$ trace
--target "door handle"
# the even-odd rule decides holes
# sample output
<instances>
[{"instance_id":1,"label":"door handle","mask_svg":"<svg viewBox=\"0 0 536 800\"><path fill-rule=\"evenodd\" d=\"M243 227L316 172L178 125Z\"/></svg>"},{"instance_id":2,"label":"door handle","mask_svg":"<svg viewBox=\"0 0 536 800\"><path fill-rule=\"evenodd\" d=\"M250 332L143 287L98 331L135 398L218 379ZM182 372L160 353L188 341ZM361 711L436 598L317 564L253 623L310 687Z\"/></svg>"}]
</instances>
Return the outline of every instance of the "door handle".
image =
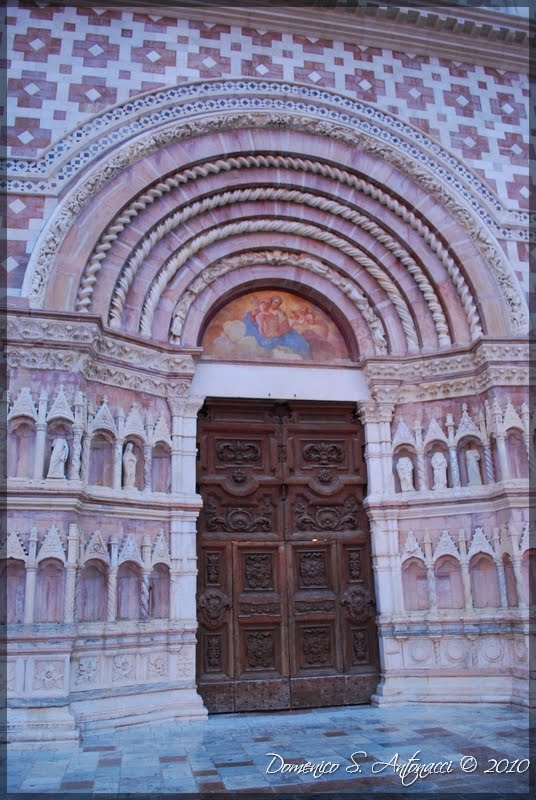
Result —
<instances>
[{"instance_id":1,"label":"door handle","mask_svg":"<svg viewBox=\"0 0 536 800\"><path fill-rule=\"evenodd\" d=\"M281 484L280 485L279 490L280 496L281 501L286 501L288 497L288 485L285 483Z\"/></svg>"}]
</instances>

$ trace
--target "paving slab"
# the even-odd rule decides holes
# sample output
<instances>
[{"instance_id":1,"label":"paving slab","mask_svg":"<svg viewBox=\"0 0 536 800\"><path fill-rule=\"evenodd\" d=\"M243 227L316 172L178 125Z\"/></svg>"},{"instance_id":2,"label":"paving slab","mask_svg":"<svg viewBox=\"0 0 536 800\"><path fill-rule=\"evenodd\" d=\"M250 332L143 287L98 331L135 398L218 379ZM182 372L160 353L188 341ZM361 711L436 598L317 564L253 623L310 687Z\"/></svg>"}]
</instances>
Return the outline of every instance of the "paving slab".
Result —
<instances>
[{"instance_id":1,"label":"paving slab","mask_svg":"<svg viewBox=\"0 0 536 800\"><path fill-rule=\"evenodd\" d=\"M68 754L49 743L31 751L11 746L7 754L7 789L14 798L19 793L60 796L71 793L93 796L121 793L138 794L244 797L268 794L289 798L320 794L332 799L371 794L398 797L409 794L448 795L449 800L474 796L478 800L487 792L492 800L528 796L529 723L527 710L511 706L454 704L428 705L413 704L389 708L362 706L287 712L214 715L203 722L177 722L161 726L92 733Z\"/></svg>"}]
</instances>

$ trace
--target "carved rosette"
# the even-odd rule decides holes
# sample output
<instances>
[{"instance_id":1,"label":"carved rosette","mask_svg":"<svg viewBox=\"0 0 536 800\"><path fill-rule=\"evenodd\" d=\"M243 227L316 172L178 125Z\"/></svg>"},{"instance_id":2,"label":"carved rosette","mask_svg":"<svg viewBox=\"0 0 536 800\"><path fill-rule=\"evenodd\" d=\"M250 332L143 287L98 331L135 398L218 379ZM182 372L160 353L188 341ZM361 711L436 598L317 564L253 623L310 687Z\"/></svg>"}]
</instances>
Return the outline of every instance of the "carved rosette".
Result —
<instances>
[{"instance_id":1,"label":"carved rosette","mask_svg":"<svg viewBox=\"0 0 536 800\"><path fill-rule=\"evenodd\" d=\"M348 608L349 615L354 622L366 622L372 618L375 612L374 607L374 599L371 592L363 587L351 587L343 594L340 601L341 605Z\"/></svg>"},{"instance_id":2,"label":"carved rosette","mask_svg":"<svg viewBox=\"0 0 536 800\"><path fill-rule=\"evenodd\" d=\"M209 589L201 594L198 601L198 615L205 626L212 628L216 628L222 624L226 611L231 607L231 603L227 595L218 589Z\"/></svg>"},{"instance_id":3,"label":"carved rosette","mask_svg":"<svg viewBox=\"0 0 536 800\"><path fill-rule=\"evenodd\" d=\"M273 635L271 631L253 631L247 634L246 646L246 650L248 666L254 669L265 668L269 668L273 666L274 647Z\"/></svg>"}]
</instances>

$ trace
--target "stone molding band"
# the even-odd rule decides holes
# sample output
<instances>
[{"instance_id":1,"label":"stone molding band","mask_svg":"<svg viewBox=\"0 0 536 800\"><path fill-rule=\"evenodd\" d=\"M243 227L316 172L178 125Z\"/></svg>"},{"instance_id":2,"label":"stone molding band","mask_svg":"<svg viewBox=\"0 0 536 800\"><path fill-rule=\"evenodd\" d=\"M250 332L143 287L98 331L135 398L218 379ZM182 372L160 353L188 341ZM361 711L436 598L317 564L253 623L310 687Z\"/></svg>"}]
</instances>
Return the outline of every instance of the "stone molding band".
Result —
<instances>
[{"instance_id":1,"label":"stone molding band","mask_svg":"<svg viewBox=\"0 0 536 800\"><path fill-rule=\"evenodd\" d=\"M395 306L406 337L408 352L419 352L419 340L413 319L408 307L398 288L371 259L364 255L362 251L341 238L316 226L295 221L256 219L248 219L241 222L231 223L214 228L191 240L189 244L177 251L171 258L166 261L150 285L143 304L139 326L139 331L142 336L148 337L152 336L152 324L155 311L162 294L174 276L191 256L216 241L246 233L273 232L302 235L327 244L339 250L353 259L373 276Z\"/></svg>"},{"instance_id":2,"label":"stone molding band","mask_svg":"<svg viewBox=\"0 0 536 800\"><path fill-rule=\"evenodd\" d=\"M142 211L166 194L191 180L234 169L251 168L280 168L300 170L332 179L345 184L381 203L412 227L433 251L449 274L463 303L473 338L477 338L482 332L474 302L459 269L451 255L431 229L404 204L367 181L339 168L316 161L285 156L261 155L251 155L220 159L177 172L138 197L113 222L101 237L83 274L77 296L76 309L83 312L89 309L96 276L102 267L106 254L128 224ZM376 224L354 213L353 223L360 225L389 249L409 268L415 269L413 260L390 238L382 240L380 236L387 237ZM431 308L438 334L440 345L450 344L448 329L441 307L430 285L426 286L423 279L421 288ZM116 291L124 304L123 294L130 286L125 273L118 280ZM118 317L115 297L111 300L110 324L116 328ZM150 238L140 245L140 258L142 251L148 255ZM341 206L343 215L351 211ZM316 201L322 209L321 201Z\"/></svg>"},{"instance_id":3,"label":"stone molding band","mask_svg":"<svg viewBox=\"0 0 536 800\"><path fill-rule=\"evenodd\" d=\"M224 117L199 120L154 132L130 145L101 165L79 186L69 195L39 239L27 269L23 289L33 307L42 307L49 272L55 257L67 233L80 213L103 187L132 164L151 153L175 141L225 129L280 126L336 139L359 147L391 163L412 177L426 192L431 194L452 213L458 222L465 228L481 250L497 280L509 313L512 329L517 332L524 332L527 324L526 305L510 266L494 237L476 218L472 210L460 196L451 194L453 187L448 187L410 157L371 136L356 132L345 126L333 125L326 121L310 120L303 116L251 113L230 114Z\"/></svg>"},{"instance_id":4,"label":"stone molding band","mask_svg":"<svg viewBox=\"0 0 536 800\"><path fill-rule=\"evenodd\" d=\"M109 325L117 329L121 324L121 316L128 292L139 269L149 256L151 251L164 237L193 217L233 203L272 200L307 205L350 221L367 232L397 258L414 278L432 314L440 346L450 345L451 341L446 320L440 303L430 283L414 259L410 257L406 250L379 226L367 217L339 203L308 192L269 187L271 188L241 189L206 198L170 215L146 236L135 250L120 274L110 304ZM468 288L461 274L451 268L451 275L465 310L473 339L482 334L475 305Z\"/></svg>"}]
</instances>

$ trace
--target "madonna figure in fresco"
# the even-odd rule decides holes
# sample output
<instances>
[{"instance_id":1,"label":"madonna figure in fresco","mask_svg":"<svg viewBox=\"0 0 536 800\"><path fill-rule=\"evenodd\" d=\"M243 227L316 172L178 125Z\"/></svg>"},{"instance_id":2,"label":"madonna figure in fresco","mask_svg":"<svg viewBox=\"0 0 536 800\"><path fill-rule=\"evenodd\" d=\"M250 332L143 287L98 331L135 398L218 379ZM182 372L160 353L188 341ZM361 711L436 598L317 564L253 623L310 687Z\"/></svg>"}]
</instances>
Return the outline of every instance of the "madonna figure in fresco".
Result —
<instances>
[{"instance_id":1,"label":"madonna figure in fresco","mask_svg":"<svg viewBox=\"0 0 536 800\"><path fill-rule=\"evenodd\" d=\"M244 323L246 327L246 335L253 336L262 347L270 351L277 347L286 347L305 358L311 358L310 346L304 336L292 327L286 314L282 307L282 298L277 295L263 299L257 307L247 312L244 318Z\"/></svg>"}]
</instances>

